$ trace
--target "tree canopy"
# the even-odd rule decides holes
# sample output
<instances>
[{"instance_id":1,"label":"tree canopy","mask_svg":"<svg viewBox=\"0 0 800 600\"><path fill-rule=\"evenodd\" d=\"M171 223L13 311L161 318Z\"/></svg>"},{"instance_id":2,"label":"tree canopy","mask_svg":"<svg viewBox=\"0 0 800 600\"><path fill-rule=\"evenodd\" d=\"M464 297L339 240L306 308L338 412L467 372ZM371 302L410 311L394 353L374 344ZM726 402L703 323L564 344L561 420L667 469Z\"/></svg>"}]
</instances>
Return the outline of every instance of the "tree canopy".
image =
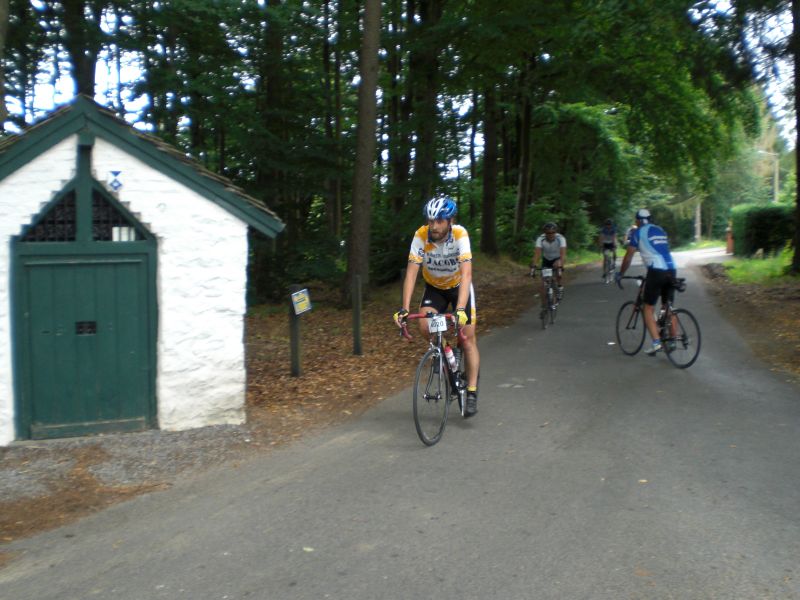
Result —
<instances>
[{"instance_id":1,"label":"tree canopy","mask_svg":"<svg viewBox=\"0 0 800 600\"><path fill-rule=\"evenodd\" d=\"M544 220L556 220L577 245L591 241L596 225L606 218L628 219L634 206L653 201L678 209L690 201L703 208L714 234L735 190L766 184L748 175L737 183L735 167L750 156L764 122L763 73L752 60L758 15L779 14L794 3L747 0L721 12L713 1L631 0L388 0L381 5L376 111L359 109L358 88L366 84L359 66L359 51L370 33L364 3L353 0L240 0L171 0L156 3L137 0L0 0L0 55L5 63L6 135L25 129L36 116L37 84L70 75L76 92L93 94L127 120L158 135L269 204L287 224L287 233L275 246L253 235L252 301L293 281L317 278L345 283L348 267L378 283L396 278L404 265L411 235L420 220L421 203L435 193L447 193L459 200L460 218L483 251L528 254L531 236ZM372 153L371 193L365 203L364 164L356 162L356 146ZM374 149L357 142L357 130L373 136ZM774 56L791 52L791 44L766 48ZM346 245L353 226L364 243ZM2 22L4 1L9 3L7 22Z\"/></svg>"}]
</instances>

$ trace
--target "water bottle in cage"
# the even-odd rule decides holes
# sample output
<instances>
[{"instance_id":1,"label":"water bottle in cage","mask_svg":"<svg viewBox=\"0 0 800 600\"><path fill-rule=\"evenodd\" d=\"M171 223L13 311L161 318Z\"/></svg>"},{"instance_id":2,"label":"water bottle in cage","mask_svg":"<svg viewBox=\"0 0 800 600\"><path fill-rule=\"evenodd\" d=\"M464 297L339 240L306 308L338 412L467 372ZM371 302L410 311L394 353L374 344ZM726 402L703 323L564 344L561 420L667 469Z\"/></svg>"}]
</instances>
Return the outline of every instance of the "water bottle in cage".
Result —
<instances>
[{"instance_id":1,"label":"water bottle in cage","mask_svg":"<svg viewBox=\"0 0 800 600\"><path fill-rule=\"evenodd\" d=\"M455 372L457 369L457 363L456 358L452 349L449 345L446 345L444 350L445 356L450 367L451 371Z\"/></svg>"},{"instance_id":2,"label":"water bottle in cage","mask_svg":"<svg viewBox=\"0 0 800 600\"><path fill-rule=\"evenodd\" d=\"M461 361L462 351L460 347L455 347L453 350L456 366L460 365Z\"/></svg>"}]
</instances>

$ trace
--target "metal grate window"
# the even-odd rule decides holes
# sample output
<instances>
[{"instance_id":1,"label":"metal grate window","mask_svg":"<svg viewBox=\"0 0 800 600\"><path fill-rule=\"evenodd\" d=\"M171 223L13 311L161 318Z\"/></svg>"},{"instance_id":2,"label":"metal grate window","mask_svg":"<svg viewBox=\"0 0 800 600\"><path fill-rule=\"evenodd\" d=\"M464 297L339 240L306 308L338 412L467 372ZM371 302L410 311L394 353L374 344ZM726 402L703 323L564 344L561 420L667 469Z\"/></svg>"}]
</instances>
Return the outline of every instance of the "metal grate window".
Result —
<instances>
[{"instance_id":1,"label":"metal grate window","mask_svg":"<svg viewBox=\"0 0 800 600\"><path fill-rule=\"evenodd\" d=\"M141 235L122 213L97 191L93 189L92 200L92 228L94 241L135 241L143 239Z\"/></svg>"},{"instance_id":2,"label":"metal grate window","mask_svg":"<svg viewBox=\"0 0 800 600\"><path fill-rule=\"evenodd\" d=\"M76 241L76 199L75 192L73 191L67 194L57 203L34 225L29 229L21 240L25 242L65 242Z\"/></svg>"}]
</instances>

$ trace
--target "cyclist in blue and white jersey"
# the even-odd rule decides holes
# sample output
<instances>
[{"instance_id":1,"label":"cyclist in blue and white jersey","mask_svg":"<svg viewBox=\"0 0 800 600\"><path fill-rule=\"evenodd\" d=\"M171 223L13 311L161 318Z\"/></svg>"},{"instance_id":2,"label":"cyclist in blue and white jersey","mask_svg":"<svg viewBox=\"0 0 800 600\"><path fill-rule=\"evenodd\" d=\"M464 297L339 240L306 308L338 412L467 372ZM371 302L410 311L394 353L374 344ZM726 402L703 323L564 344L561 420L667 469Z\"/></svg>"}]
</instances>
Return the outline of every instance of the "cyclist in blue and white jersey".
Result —
<instances>
[{"instance_id":1,"label":"cyclist in blue and white jersey","mask_svg":"<svg viewBox=\"0 0 800 600\"><path fill-rule=\"evenodd\" d=\"M676 268L669 247L668 236L662 228L650 222L651 218L650 212L644 208L638 210L636 214L637 228L631 232L628 246L619 271L615 277L618 284L630 265L634 254L638 250L643 262L647 268L643 298L644 302L643 311L646 326L652 337L652 346L644 352L652 357L662 349L658 328L654 315L654 308L659 296L663 302L672 302L674 295L672 284L676 273Z\"/></svg>"}]
</instances>

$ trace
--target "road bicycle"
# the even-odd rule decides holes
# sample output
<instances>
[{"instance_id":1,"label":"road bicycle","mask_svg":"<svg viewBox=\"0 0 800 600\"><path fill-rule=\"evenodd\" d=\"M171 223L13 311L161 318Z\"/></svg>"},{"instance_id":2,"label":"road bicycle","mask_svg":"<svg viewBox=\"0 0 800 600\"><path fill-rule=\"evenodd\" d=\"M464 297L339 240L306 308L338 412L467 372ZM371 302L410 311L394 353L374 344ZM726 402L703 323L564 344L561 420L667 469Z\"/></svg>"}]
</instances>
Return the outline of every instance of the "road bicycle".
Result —
<instances>
[{"instance_id":1,"label":"road bicycle","mask_svg":"<svg viewBox=\"0 0 800 600\"><path fill-rule=\"evenodd\" d=\"M691 312L682 308L674 309L671 303L663 303L656 318L663 349L671 363L678 368L687 368L695 362L699 354L701 345L701 334L698 322ZM627 355L636 355L643 346L647 329L645 325L643 312L644 276L624 276L620 279L635 279L639 288L636 299L623 303L618 312L616 322L616 336L619 347ZM686 290L685 278L675 278L672 285L678 293ZM621 280L618 285L622 289Z\"/></svg>"},{"instance_id":2,"label":"road bicycle","mask_svg":"<svg viewBox=\"0 0 800 600\"><path fill-rule=\"evenodd\" d=\"M611 248L603 248L603 279L605 284L611 283L614 279L614 274L616 269L615 265L614 252Z\"/></svg>"},{"instance_id":3,"label":"road bicycle","mask_svg":"<svg viewBox=\"0 0 800 600\"><path fill-rule=\"evenodd\" d=\"M465 369L465 360L462 348L464 337L455 314L416 313L407 315L406 320L429 319L429 348L422 357L416 371L413 392L413 412L415 427L422 442L428 446L434 445L441 439L447 422L450 403L457 399L461 415L465 417L467 383ZM454 349L446 337L451 324L455 335ZM401 334L408 340L412 339L406 322L401 327Z\"/></svg>"},{"instance_id":4,"label":"road bicycle","mask_svg":"<svg viewBox=\"0 0 800 600\"><path fill-rule=\"evenodd\" d=\"M559 294L555 272L554 268L541 268L540 271L544 286L545 294L545 302L540 311L540 317L543 329L547 328L548 324L554 324L559 303L563 298L563 289L560 296ZM532 276L536 270L532 269Z\"/></svg>"}]
</instances>

